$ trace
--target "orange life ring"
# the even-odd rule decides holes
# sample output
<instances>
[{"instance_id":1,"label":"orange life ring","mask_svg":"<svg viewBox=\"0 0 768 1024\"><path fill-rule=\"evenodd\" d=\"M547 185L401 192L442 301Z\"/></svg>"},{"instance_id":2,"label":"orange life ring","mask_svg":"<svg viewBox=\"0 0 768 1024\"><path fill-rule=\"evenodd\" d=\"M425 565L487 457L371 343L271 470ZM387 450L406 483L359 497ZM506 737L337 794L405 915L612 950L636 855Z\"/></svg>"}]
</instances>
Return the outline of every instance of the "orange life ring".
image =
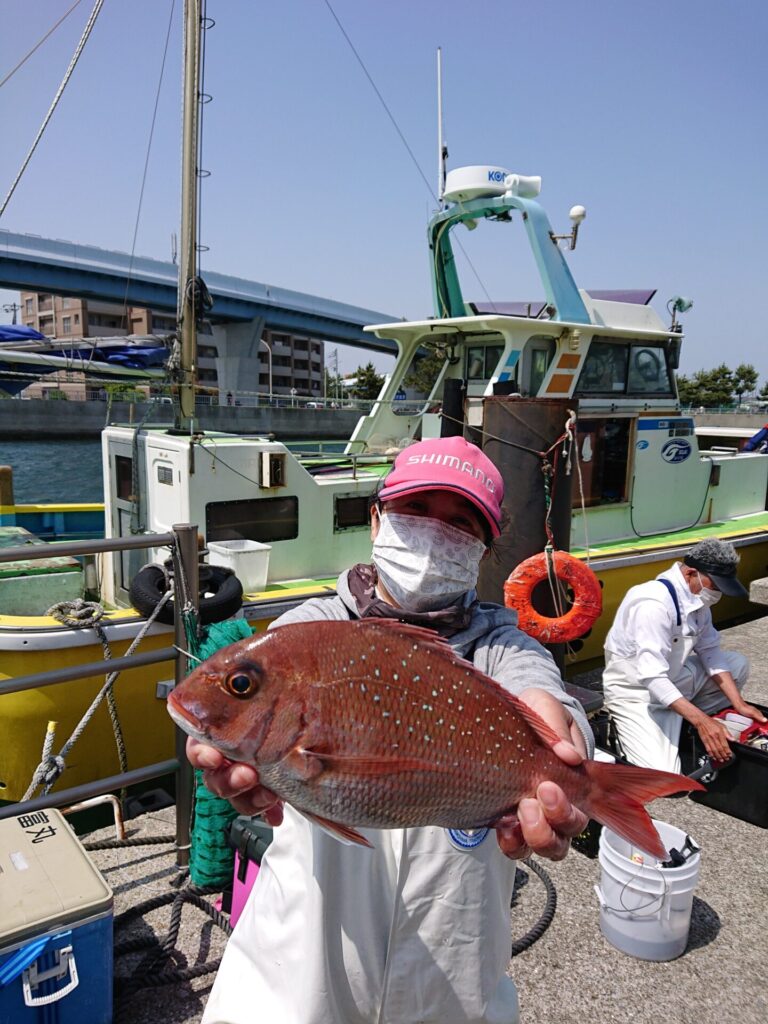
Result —
<instances>
[{"instance_id":1,"label":"orange life ring","mask_svg":"<svg viewBox=\"0 0 768 1024\"><path fill-rule=\"evenodd\" d=\"M581 637L594 623L602 612L602 594L599 581L590 568L580 560L565 552L555 551L551 554L555 576L573 590L572 607L562 617L547 617L537 612L532 605L532 593L536 586L548 578L548 560L546 552L539 553L525 560L514 569L504 584L504 606L516 609L518 613L518 623L521 630L544 643L557 643L566 642Z\"/></svg>"}]
</instances>

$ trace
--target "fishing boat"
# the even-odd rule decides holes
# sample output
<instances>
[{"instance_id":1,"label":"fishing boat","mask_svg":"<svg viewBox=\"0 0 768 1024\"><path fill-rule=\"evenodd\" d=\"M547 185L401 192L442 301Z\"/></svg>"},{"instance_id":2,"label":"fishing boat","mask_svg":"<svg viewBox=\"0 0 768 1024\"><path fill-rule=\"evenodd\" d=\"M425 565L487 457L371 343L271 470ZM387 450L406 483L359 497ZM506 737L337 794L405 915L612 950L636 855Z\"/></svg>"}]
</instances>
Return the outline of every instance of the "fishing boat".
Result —
<instances>
[{"instance_id":1,"label":"fishing boat","mask_svg":"<svg viewBox=\"0 0 768 1024\"><path fill-rule=\"evenodd\" d=\"M367 504L397 453L413 441L446 433L465 433L501 461L505 446L517 444L528 411L554 404L569 412L552 436L541 439L542 450L568 433L572 468L565 485L573 503L569 528L558 544L589 564L603 587L603 614L589 634L573 643L566 658L570 667L598 657L615 609L628 587L654 575L705 536L730 539L741 552L743 581L766 575L768 560L768 455L699 452L693 419L681 413L675 381L683 334L677 317L687 305L679 296L670 302L672 322L665 324L650 304L654 292L591 292L576 286L562 246L573 247L586 211L573 207L571 233L557 236L538 199L541 181L492 164L455 168L441 181L440 206L428 229L434 303L432 317L369 326L368 331L397 344L397 362L369 413L362 416L341 456L304 455L276 439L197 431L194 420L196 311L195 187L196 122L199 93L193 72L186 85L182 244L179 263L180 345L175 390L177 417L173 430L119 424L103 430L104 528L109 539L167 532L175 523L197 523L207 562L232 569L244 588L234 611L258 629L309 596L332 595L338 573L371 554ZM538 269L543 296L539 302L478 302L464 298L450 233L489 221L523 228ZM98 676L46 690L0 696L0 799L19 800L37 764L47 722L55 716L66 735L103 680ZM114 658L124 653L144 622L154 595L134 585L148 567L164 565L168 551L109 551L80 575L77 585L105 608L101 624ZM0 614L0 647L5 678L99 660L103 643L93 628L77 628L46 615L42 606L36 614ZM131 767L161 761L173 751L173 728L164 706L168 670L151 666L124 674L115 690ZM115 773L118 765L105 709L101 708L60 783L69 786ZM155 624L142 642L146 648L167 646L170 626ZM720 618L733 618L747 609L728 597L716 607ZM501 549L498 579L516 568ZM514 486L507 490L512 511L521 498ZM503 599L498 584L484 595Z\"/></svg>"}]
</instances>

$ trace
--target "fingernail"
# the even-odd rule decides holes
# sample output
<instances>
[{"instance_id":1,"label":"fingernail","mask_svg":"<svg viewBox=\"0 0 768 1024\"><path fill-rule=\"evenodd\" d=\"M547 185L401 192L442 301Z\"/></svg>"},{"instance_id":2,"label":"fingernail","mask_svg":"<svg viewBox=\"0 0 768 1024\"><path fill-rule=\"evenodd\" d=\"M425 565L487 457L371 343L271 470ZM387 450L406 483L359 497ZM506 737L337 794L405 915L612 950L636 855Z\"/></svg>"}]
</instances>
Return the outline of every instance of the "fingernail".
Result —
<instances>
[{"instance_id":1,"label":"fingernail","mask_svg":"<svg viewBox=\"0 0 768 1024\"><path fill-rule=\"evenodd\" d=\"M557 794L552 791L546 786L541 786L538 795L540 801L547 810L554 810L558 804L558 799Z\"/></svg>"},{"instance_id":2,"label":"fingernail","mask_svg":"<svg viewBox=\"0 0 768 1024\"><path fill-rule=\"evenodd\" d=\"M532 800L527 800L521 802L518 808L518 816L522 823L526 825L534 825L539 821L540 815L538 804Z\"/></svg>"}]
</instances>

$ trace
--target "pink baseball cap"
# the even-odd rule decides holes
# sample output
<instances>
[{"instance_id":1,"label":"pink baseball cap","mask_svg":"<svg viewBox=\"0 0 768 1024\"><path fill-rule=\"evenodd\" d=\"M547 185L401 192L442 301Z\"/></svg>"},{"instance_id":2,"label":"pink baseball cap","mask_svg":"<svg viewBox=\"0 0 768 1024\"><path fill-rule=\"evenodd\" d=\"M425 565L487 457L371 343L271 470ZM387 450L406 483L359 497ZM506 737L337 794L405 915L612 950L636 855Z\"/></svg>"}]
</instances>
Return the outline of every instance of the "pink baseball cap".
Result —
<instances>
[{"instance_id":1,"label":"pink baseball cap","mask_svg":"<svg viewBox=\"0 0 768 1024\"><path fill-rule=\"evenodd\" d=\"M482 450L459 436L421 441L406 448L397 457L377 497L383 501L427 490L447 490L463 496L475 506L488 524L494 538L500 536L501 509L504 487L501 475L495 466Z\"/></svg>"}]
</instances>

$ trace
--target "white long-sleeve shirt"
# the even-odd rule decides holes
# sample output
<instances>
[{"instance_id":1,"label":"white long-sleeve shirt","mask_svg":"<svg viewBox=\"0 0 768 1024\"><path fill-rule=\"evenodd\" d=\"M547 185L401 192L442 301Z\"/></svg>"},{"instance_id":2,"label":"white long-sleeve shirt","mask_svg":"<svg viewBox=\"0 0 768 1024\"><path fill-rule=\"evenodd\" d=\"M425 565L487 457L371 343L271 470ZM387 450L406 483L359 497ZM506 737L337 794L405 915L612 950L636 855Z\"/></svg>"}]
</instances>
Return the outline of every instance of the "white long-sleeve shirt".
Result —
<instances>
[{"instance_id":1,"label":"white long-sleeve shirt","mask_svg":"<svg viewBox=\"0 0 768 1024\"><path fill-rule=\"evenodd\" d=\"M675 684L675 677L681 666L673 648L685 638L698 656L710 676L729 670L722 655L719 635L712 622L711 612L697 595L692 594L681 571L680 563L675 563L670 569L660 574L655 580L632 587L627 593L618 609L612 626L606 638L605 649L616 656L633 661L639 680L648 688L652 702L668 706L684 695ZM678 628L676 610L671 596L659 579L668 579L673 586L679 602L681 623Z\"/></svg>"}]
</instances>

